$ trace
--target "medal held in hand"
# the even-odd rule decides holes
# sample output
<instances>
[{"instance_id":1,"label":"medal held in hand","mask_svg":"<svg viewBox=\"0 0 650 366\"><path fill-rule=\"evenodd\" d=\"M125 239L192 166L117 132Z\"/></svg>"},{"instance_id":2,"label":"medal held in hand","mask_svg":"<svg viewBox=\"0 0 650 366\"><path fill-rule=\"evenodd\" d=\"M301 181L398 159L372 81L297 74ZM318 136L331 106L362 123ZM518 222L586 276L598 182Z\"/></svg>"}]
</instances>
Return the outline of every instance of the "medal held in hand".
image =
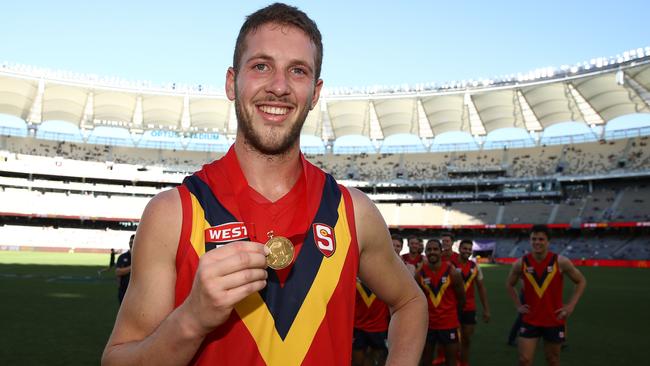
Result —
<instances>
[{"instance_id":1,"label":"medal held in hand","mask_svg":"<svg viewBox=\"0 0 650 366\"><path fill-rule=\"evenodd\" d=\"M280 236L274 236L272 230L267 234L269 239L264 245L270 249L270 253L267 257L267 265L275 270L283 269L290 265L293 259L294 253L294 247L292 242L287 238Z\"/></svg>"}]
</instances>

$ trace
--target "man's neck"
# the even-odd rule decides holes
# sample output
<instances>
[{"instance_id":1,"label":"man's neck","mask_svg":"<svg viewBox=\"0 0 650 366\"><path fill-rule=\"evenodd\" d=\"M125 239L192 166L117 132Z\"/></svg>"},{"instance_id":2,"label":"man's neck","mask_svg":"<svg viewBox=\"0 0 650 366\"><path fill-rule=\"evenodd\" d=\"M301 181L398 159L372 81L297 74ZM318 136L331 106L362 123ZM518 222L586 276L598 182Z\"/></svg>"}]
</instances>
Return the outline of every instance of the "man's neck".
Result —
<instances>
[{"instance_id":1,"label":"man's neck","mask_svg":"<svg viewBox=\"0 0 650 366\"><path fill-rule=\"evenodd\" d=\"M439 260L438 261L434 263L428 262L428 264L431 270L433 270L435 272L440 269L442 262L443 261Z\"/></svg>"},{"instance_id":2,"label":"man's neck","mask_svg":"<svg viewBox=\"0 0 650 366\"><path fill-rule=\"evenodd\" d=\"M532 255L534 259L538 262L540 262L545 259L548 254L548 251L543 251L545 252L539 253L533 252Z\"/></svg>"},{"instance_id":3,"label":"man's neck","mask_svg":"<svg viewBox=\"0 0 650 366\"><path fill-rule=\"evenodd\" d=\"M276 201L288 193L302 174L302 168L298 145L285 153L281 155L265 155L247 145L240 139L235 142L235 149L240 167L250 187L272 202Z\"/></svg>"}]
</instances>

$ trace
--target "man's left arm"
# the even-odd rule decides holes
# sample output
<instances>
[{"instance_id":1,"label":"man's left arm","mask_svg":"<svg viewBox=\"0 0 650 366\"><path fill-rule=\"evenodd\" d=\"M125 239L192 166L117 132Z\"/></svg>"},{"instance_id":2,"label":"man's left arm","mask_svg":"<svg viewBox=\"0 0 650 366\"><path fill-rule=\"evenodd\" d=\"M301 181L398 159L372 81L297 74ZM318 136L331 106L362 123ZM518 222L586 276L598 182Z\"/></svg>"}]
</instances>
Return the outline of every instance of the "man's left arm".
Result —
<instances>
[{"instance_id":1,"label":"man's left arm","mask_svg":"<svg viewBox=\"0 0 650 366\"><path fill-rule=\"evenodd\" d=\"M586 287L586 279L567 257L559 256L558 261L560 270L570 278L574 284L573 292L568 302L559 309L555 311L557 317L560 319L568 318L573 312Z\"/></svg>"},{"instance_id":2,"label":"man's left arm","mask_svg":"<svg viewBox=\"0 0 650 366\"><path fill-rule=\"evenodd\" d=\"M450 273L453 289L455 293L457 302L458 309L458 313L461 313L465 305L466 300L466 296L463 279L459 271L457 271L455 267Z\"/></svg>"},{"instance_id":3,"label":"man's left arm","mask_svg":"<svg viewBox=\"0 0 650 366\"><path fill-rule=\"evenodd\" d=\"M487 323L490 319L491 315L490 309L487 297L487 291L484 285L483 280L483 276L482 272L480 268L477 263L478 276L477 274L476 281L477 287L480 300L483 308L483 321Z\"/></svg>"},{"instance_id":4,"label":"man's left arm","mask_svg":"<svg viewBox=\"0 0 650 366\"><path fill-rule=\"evenodd\" d=\"M125 265L125 264L123 259L125 254L121 254L118 258L115 270L115 273L117 277L121 277L126 275L130 273L131 269L131 264Z\"/></svg>"},{"instance_id":5,"label":"man's left arm","mask_svg":"<svg viewBox=\"0 0 650 366\"><path fill-rule=\"evenodd\" d=\"M383 218L378 210L365 194L355 189L349 189L354 203L354 208L357 236L359 244L359 277L377 296L389 306L391 311L391 318L388 334L388 342L389 352L386 365L417 365L423 349L428 323L428 313L426 300L423 293L418 287L413 277L393 250L389 231Z\"/></svg>"}]
</instances>

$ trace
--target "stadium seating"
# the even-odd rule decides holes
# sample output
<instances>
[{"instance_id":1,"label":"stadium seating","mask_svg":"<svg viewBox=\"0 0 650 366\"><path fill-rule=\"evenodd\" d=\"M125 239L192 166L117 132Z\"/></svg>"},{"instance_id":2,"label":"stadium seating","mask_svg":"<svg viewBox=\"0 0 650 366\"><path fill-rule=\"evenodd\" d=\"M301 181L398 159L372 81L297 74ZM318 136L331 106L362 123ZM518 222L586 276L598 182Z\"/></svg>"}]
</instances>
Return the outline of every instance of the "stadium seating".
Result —
<instances>
[{"instance_id":1,"label":"stadium seating","mask_svg":"<svg viewBox=\"0 0 650 366\"><path fill-rule=\"evenodd\" d=\"M347 184L359 187L383 186L401 188L395 191L369 192L390 227L402 227L529 224L567 224L578 228L583 223L631 221L650 221L650 213L647 209L650 188L643 176L629 180L606 180L591 182L591 177L606 177L612 174L642 174L650 170L650 140L646 135L617 140L520 148L468 151L385 154L306 154L307 159ZM185 175L221 156L224 152L206 152L99 145L46 140L29 137L2 136L0 154L0 212L4 215L59 219L64 218L137 221L150 198L161 191L179 184ZM74 241L75 248L106 249L127 244L129 232L104 230L0 225L0 246L63 247ZM650 240L642 235L638 237L618 237L553 238L551 249L571 258L620 259L650 259ZM474 182L484 179L521 181L541 178L564 179L562 196L542 199L478 200L472 194ZM529 251L528 238L496 237L495 257L517 257ZM435 184L423 193L421 183ZM441 195L455 200L445 202L439 201ZM495 192L482 188L486 198ZM579 182L569 184L574 178Z\"/></svg>"},{"instance_id":2,"label":"stadium seating","mask_svg":"<svg viewBox=\"0 0 650 366\"><path fill-rule=\"evenodd\" d=\"M64 249L69 248L73 250L88 251L113 248L117 250L124 250L128 249L129 236L133 233L129 231L84 229L26 226L12 225L0 226L0 249L10 250L20 247L28 247L44 249L48 248L53 249L57 248Z\"/></svg>"},{"instance_id":3,"label":"stadium seating","mask_svg":"<svg viewBox=\"0 0 650 366\"><path fill-rule=\"evenodd\" d=\"M60 216L93 219L99 218L110 219L136 220L140 218L143 210L150 197L136 197L116 195L95 195L91 193L82 194L55 192L42 192L19 188L5 188L0 191L1 212L8 214L32 215L38 217L53 217Z\"/></svg>"}]
</instances>

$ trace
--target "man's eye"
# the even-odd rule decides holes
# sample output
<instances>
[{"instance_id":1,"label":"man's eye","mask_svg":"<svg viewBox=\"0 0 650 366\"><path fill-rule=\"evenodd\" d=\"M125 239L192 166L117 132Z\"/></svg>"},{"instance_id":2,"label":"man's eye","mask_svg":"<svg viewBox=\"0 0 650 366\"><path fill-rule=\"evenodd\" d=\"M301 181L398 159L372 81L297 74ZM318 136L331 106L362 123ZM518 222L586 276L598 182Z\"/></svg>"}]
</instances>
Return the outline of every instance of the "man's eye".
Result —
<instances>
[{"instance_id":1,"label":"man's eye","mask_svg":"<svg viewBox=\"0 0 650 366\"><path fill-rule=\"evenodd\" d=\"M294 74L301 75L306 75L307 73L304 69L300 68L293 68L292 71Z\"/></svg>"},{"instance_id":2,"label":"man's eye","mask_svg":"<svg viewBox=\"0 0 650 366\"><path fill-rule=\"evenodd\" d=\"M257 64L253 67L257 70L260 71L264 71L268 69L267 65L263 64Z\"/></svg>"}]
</instances>

